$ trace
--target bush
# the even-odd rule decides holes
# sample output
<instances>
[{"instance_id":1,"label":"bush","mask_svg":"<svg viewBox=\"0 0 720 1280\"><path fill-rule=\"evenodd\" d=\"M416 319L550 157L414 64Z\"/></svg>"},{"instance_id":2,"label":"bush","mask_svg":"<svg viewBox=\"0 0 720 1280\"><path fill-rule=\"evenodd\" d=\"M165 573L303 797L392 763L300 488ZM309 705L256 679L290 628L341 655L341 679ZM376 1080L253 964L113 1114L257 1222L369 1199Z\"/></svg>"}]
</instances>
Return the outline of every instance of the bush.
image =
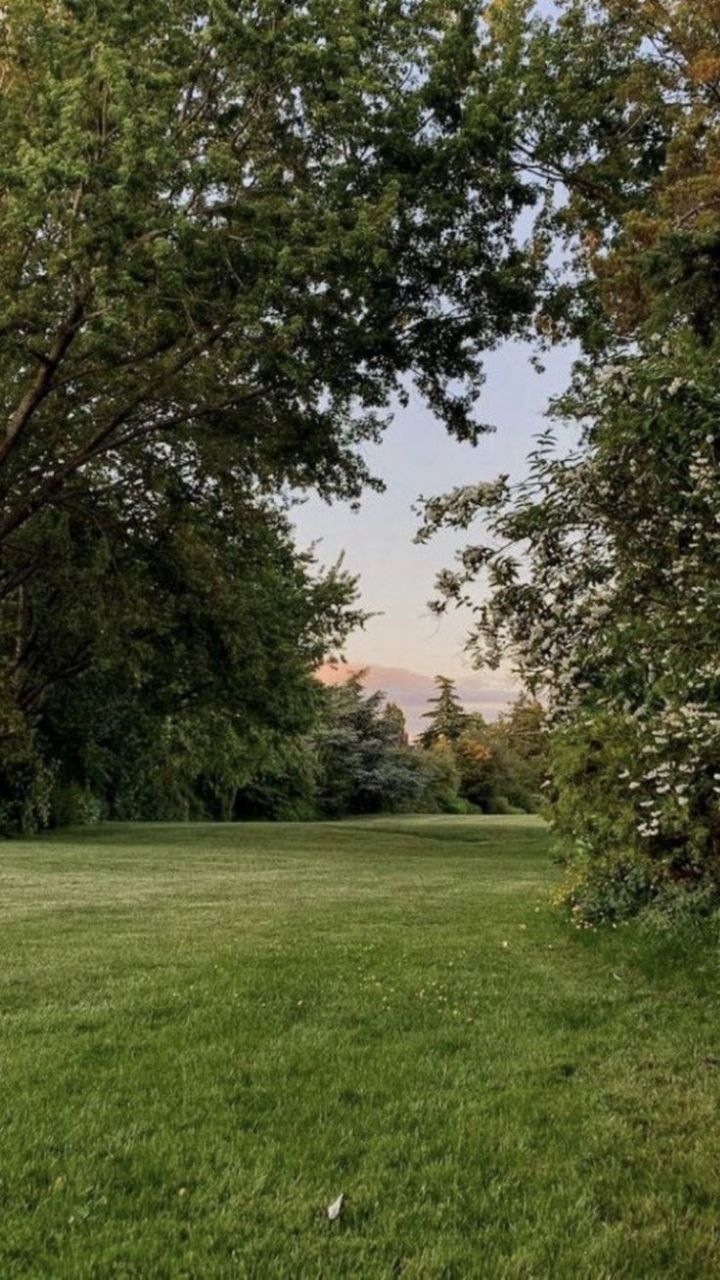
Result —
<instances>
[{"instance_id":1,"label":"bush","mask_svg":"<svg viewBox=\"0 0 720 1280\"><path fill-rule=\"evenodd\" d=\"M555 895L555 901L568 909L575 924L579 927L610 923L614 924L630 918L649 905L653 895L652 880L647 868L630 860L613 862L608 859L603 865L594 864L583 871L575 870L571 878Z\"/></svg>"},{"instance_id":2,"label":"bush","mask_svg":"<svg viewBox=\"0 0 720 1280\"><path fill-rule=\"evenodd\" d=\"M484 810L487 814L501 816L507 816L522 811L512 806L506 796L502 795L494 795L487 798L484 806Z\"/></svg>"},{"instance_id":3,"label":"bush","mask_svg":"<svg viewBox=\"0 0 720 1280\"><path fill-rule=\"evenodd\" d=\"M646 833L647 802L642 787L628 788L627 779L643 755L641 729L626 718L605 714L553 736L551 759L553 784L547 809L559 841L559 851L573 871L573 880L560 894L578 923L616 922L639 914L657 920L665 910L674 918L684 895L688 901L688 914L706 913L720 897L720 879L715 859L708 855L711 837L707 824L690 807L676 813L668 800L656 835Z\"/></svg>"},{"instance_id":4,"label":"bush","mask_svg":"<svg viewBox=\"0 0 720 1280\"><path fill-rule=\"evenodd\" d=\"M103 802L89 790L76 784L57 785L52 791L50 808L50 825L56 827L95 825L105 817Z\"/></svg>"},{"instance_id":5,"label":"bush","mask_svg":"<svg viewBox=\"0 0 720 1280\"><path fill-rule=\"evenodd\" d=\"M443 813L457 815L466 815L476 814L481 811L469 801L460 796L448 793L440 798L440 806L439 811Z\"/></svg>"},{"instance_id":6,"label":"bush","mask_svg":"<svg viewBox=\"0 0 720 1280\"><path fill-rule=\"evenodd\" d=\"M576 927L591 927L604 924L617 924L635 918L646 927L668 931L681 930L707 920L720 910L720 896L716 884L700 881L689 887L685 880L659 879L655 867L638 857L635 861L625 860L607 861L602 865L594 864L584 873L577 873L556 895L556 902L567 907Z\"/></svg>"}]
</instances>

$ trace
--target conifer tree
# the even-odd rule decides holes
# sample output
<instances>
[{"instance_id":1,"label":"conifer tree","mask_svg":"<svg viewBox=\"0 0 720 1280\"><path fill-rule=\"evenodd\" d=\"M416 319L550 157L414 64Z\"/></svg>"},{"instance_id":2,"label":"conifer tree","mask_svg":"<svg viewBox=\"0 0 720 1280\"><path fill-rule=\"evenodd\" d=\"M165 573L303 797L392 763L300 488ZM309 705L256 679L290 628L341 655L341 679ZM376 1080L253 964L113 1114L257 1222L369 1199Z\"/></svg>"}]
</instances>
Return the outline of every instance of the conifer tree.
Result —
<instances>
[{"instance_id":1,"label":"conifer tree","mask_svg":"<svg viewBox=\"0 0 720 1280\"><path fill-rule=\"evenodd\" d=\"M435 678L436 695L429 700L431 709L424 714L424 718L429 720L430 724L420 737L421 744L425 747L430 747L443 738L451 742L458 740L466 725L467 717L457 693L454 680L438 674Z\"/></svg>"}]
</instances>

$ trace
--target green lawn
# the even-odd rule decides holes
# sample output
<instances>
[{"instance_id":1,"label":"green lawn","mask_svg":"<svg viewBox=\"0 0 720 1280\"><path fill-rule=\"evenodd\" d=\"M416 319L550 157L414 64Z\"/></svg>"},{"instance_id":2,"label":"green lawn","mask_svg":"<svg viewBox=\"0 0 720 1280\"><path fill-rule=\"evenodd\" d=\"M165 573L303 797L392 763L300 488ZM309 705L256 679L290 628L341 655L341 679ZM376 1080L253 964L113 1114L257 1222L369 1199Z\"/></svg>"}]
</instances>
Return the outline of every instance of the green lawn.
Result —
<instances>
[{"instance_id":1,"label":"green lawn","mask_svg":"<svg viewBox=\"0 0 720 1280\"><path fill-rule=\"evenodd\" d=\"M119 826L1 846L0 853L2 1059L0 1063L0 1277L84 1278L229 1277L342 1280L392 1277L572 1280L717 1277L720 1270L719 1159L720 1030L717 958L709 946L652 941L630 927L603 934L574 931L547 904L557 873L549 862L545 830L532 819L435 818L276 826ZM325 1207L342 1191L348 1199L341 1221L328 1223Z\"/></svg>"}]
</instances>

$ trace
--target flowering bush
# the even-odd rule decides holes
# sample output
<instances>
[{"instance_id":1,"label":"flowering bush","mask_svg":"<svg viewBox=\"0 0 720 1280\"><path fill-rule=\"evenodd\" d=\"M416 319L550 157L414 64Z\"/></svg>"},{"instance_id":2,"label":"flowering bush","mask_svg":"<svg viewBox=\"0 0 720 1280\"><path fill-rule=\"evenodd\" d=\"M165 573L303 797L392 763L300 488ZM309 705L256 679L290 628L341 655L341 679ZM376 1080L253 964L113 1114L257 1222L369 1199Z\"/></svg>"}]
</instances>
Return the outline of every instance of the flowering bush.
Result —
<instances>
[{"instance_id":1,"label":"flowering bush","mask_svg":"<svg viewBox=\"0 0 720 1280\"><path fill-rule=\"evenodd\" d=\"M612 917L627 914L676 886L720 894L720 395L716 354L683 329L668 340L651 340L640 350L577 378L573 392L556 405L556 413L581 425L580 443L571 455L559 456L551 432L540 440L527 481L513 489L505 482L472 495L475 510L483 509L490 537L484 545L464 548L458 571L442 576L443 603L468 599L468 587L480 566L490 587L471 640L478 663L492 664L511 650L526 684L548 702L553 741L547 804L565 851L584 878L567 899L579 915ZM468 524L467 492L430 506L429 523Z\"/></svg>"},{"instance_id":2,"label":"flowering bush","mask_svg":"<svg viewBox=\"0 0 720 1280\"><path fill-rule=\"evenodd\" d=\"M580 340L587 363L576 365L570 390L553 411L574 426L573 451L558 451L552 429L539 438L527 482L513 488L506 478L465 488L429 503L427 532L441 523L468 530L478 511L485 517L486 539L463 548L457 566L440 577L440 605L475 600L470 584L480 575L488 587L471 644L479 666L513 654L525 682L548 703L554 742L548 791L549 810L577 877L568 898L576 918L612 918L680 900L694 908L720 898L720 189L717 0L674 0L669 4L566 0L553 16L531 18L523 47L524 154L544 188L538 226L560 240L558 288L542 308L538 327L549 343L564 333Z\"/></svg>"}]
</instances>

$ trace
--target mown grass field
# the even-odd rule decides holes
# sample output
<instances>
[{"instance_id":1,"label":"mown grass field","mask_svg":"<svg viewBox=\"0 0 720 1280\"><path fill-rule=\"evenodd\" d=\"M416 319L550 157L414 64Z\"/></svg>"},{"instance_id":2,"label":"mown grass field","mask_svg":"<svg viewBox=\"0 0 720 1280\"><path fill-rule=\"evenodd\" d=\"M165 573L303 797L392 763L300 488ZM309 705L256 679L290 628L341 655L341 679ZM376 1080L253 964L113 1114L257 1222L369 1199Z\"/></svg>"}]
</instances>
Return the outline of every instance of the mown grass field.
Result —
<instances>
[{"instance_id":1,"label":"mown grass field","mask_svg":"<svg viewBox=\"0 0 720 1280\"><path fill-rule=\"evenodd\" d=\"M720 1037L718 959L710 946L648 939L632 927L604 934L572 930L547 904L557 872L548 859L546 831L532 819L387 819L318 825L110 827L0 847L0 1010L0 1277L93 1278L423 1278L617 1280L621 1277L717 1277L719 1269ZM329 1223L325 1207L342 1191L348 1202L339 1222Z\"/></svg>"}]
</instances>

